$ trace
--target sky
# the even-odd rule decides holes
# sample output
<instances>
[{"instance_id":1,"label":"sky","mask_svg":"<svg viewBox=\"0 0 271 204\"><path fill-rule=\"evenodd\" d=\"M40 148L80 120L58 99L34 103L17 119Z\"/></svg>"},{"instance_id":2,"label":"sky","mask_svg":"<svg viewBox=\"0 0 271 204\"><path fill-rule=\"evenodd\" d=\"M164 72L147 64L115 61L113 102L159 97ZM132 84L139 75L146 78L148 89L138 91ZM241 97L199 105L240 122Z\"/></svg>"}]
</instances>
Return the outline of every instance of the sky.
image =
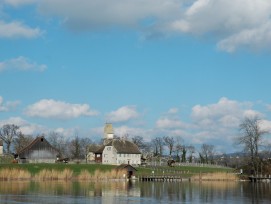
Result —
<instances>
[{"instance_id":1,"label":"sky","mask_svg":"<svg viewBox=\"0 0 271 204\"><path fill-rule=\"evenodd\" d=\"M228 152L240 151L240 147L233 144L239 133L239 125L245 117L260 117L261 121L261 129L271 131L271 97L270 93L271 81L271 2L264 0L236 0L232 2L225 0L61 0L0 0L0 126L7 124L17 124L23 133L34 135L56 132L68 138L72 138L76 135L98 141L103 135L103 127L106 122L113 124L115 134L119 136L142 136L146 142L153 138L166 136L181 137L186 145L192 145L199 147L204 143L214 145L217 152ZM265 135L265 142L271 142L270 135Z\"/></svg>"}]
</instances>

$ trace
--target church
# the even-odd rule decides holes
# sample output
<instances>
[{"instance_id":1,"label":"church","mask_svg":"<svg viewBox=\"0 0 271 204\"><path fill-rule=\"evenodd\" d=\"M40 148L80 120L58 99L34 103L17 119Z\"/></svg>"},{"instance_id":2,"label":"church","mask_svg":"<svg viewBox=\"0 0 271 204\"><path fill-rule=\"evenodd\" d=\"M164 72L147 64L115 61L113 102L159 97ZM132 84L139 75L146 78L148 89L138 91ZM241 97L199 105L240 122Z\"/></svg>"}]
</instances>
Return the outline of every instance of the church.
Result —
<instances>
[{"instance_id":1,"label":"church","mask_svg":"<svg viewBox=\"0 0 271 204\"><path fill-rule=\"evenodd\" d=\"M114 137L114 133L112 124L110 123L106 123L104 129L104 138L103 144L99 149L94 152L95 156L95 162L98 163L107 164L118 165L122 164L139 165L141 164L141 153L137 145L132 142L125 139L117 138Z\"/></svg>"}]
</instances>

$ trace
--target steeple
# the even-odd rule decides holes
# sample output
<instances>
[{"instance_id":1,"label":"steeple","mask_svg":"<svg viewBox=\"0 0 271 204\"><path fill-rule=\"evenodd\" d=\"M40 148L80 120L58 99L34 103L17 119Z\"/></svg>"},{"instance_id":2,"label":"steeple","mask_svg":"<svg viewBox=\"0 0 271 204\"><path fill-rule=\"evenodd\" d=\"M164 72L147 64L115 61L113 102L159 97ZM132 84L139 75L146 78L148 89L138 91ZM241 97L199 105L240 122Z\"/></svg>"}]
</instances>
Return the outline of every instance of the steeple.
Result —
<instances>
[{"instance_id":1,"label":"steeple","mask_svg":"<svg viewBox=\"0 0 271 204\"><path fill-rule=\"evenodd\" d=\"M104 143L108 143L109 141L113 139L114 135L113 127L111 123L106 123L104 129Z\"/></svg>"}]
</instances>

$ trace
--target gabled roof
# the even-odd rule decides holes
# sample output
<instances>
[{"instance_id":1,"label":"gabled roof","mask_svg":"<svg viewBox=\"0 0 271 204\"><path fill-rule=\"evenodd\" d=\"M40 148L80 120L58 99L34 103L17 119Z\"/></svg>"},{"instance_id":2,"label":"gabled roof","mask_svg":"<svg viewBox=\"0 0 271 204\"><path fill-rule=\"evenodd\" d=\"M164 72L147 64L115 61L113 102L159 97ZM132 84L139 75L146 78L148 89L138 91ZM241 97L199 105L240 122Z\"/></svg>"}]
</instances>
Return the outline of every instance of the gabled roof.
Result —
<instances>
[{"instance_id":1,"label":"gabled roof","mask_svg":"<svg viewBox=\"0 0 271 204\"><path fill-rule=\"evenodd\" d=\"M88 151L91 152L95 153L104 145L101 145L91 144L90 146L89 144Z\"/></svg>"},{"instance_id":2,"label":"gabled roof","mask_svg":"<svg viewBox=\"0 0 271 204\"><path fill-rule=\"evenodd\" d=\"M52 147L48 141L43 137L45 136L40 136L35 139L27 146L17 153L17 154L21 154L25 152L26 151L30 150L34 145L40 142L44 142L47 143L48 146L57 152L57 150L53 147Z\"/></svg>"},{"instance_id":3,"label":"gabled roof","mask_svg":"<svg viewBox=\"0 0 271 204\"><path fill-rule=\"evenodd\" d=\"M112 139L110 142L105 145L106 146L112 146L116 149L117 153L126 154L141 154L137 145L127 140L119 139Z\"/></svg>"},{"instance_id":4,"label":"gabled roof","mask_svg":"<svg viewBox=\"0 0 271 204\"><path fill-rule=\"evenodd\" d=\"M137 171L137 169L136 169L132 166L129 164L122 164L118 166L117 165L116 170L121 170L126 169L130 171L133 170L133 171Z\"/></svg>"},{"instance_id":5,"label":"gabled roof","mask_svg":"<svg viewBox=\"0 0 271 204\"><path fill-rule=\"evenodd\" d=\"M93 153L97 154L102 154L105 147L106 146L102 145L101 146L98 150Z\"/></svg>"}]
</instances>

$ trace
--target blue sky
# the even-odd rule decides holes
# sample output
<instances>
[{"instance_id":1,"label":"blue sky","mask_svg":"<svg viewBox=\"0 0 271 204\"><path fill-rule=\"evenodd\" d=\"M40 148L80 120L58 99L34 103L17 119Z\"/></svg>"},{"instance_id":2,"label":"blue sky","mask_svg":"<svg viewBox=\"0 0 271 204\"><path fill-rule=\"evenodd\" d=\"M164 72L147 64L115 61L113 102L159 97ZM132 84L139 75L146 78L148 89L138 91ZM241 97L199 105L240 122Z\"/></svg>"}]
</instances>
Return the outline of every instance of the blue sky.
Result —
<instances>
[{"instance_id":1,"label":"blue sky","mask_svg":"<svg viewBox=\"0 0 271 204\"><path fill-rule=\"evenodd\" d=\"M271 130L271 100L269 92L271 71L270 45L271 41L271 3L264 0L238 0L230 3L226 0L113 0L57 0L1 0L0 6L0 125L11 123L19 125L25 134L47 134L52 130L71 138L76 134L83 137L90 137L96 140L102 136L104 122L112 122L116 133L120 136L128 134L131 136L140 135L147 141L159 136L181 136L186 144L199 147L202 143L214 144L218 152L232 152L240 149L233 145L234 138L238 133L238 126L244 117L256 115L262 119L262 129ZM270 136L265 138L270 143Z\"/></svg>"}]
</instances>

